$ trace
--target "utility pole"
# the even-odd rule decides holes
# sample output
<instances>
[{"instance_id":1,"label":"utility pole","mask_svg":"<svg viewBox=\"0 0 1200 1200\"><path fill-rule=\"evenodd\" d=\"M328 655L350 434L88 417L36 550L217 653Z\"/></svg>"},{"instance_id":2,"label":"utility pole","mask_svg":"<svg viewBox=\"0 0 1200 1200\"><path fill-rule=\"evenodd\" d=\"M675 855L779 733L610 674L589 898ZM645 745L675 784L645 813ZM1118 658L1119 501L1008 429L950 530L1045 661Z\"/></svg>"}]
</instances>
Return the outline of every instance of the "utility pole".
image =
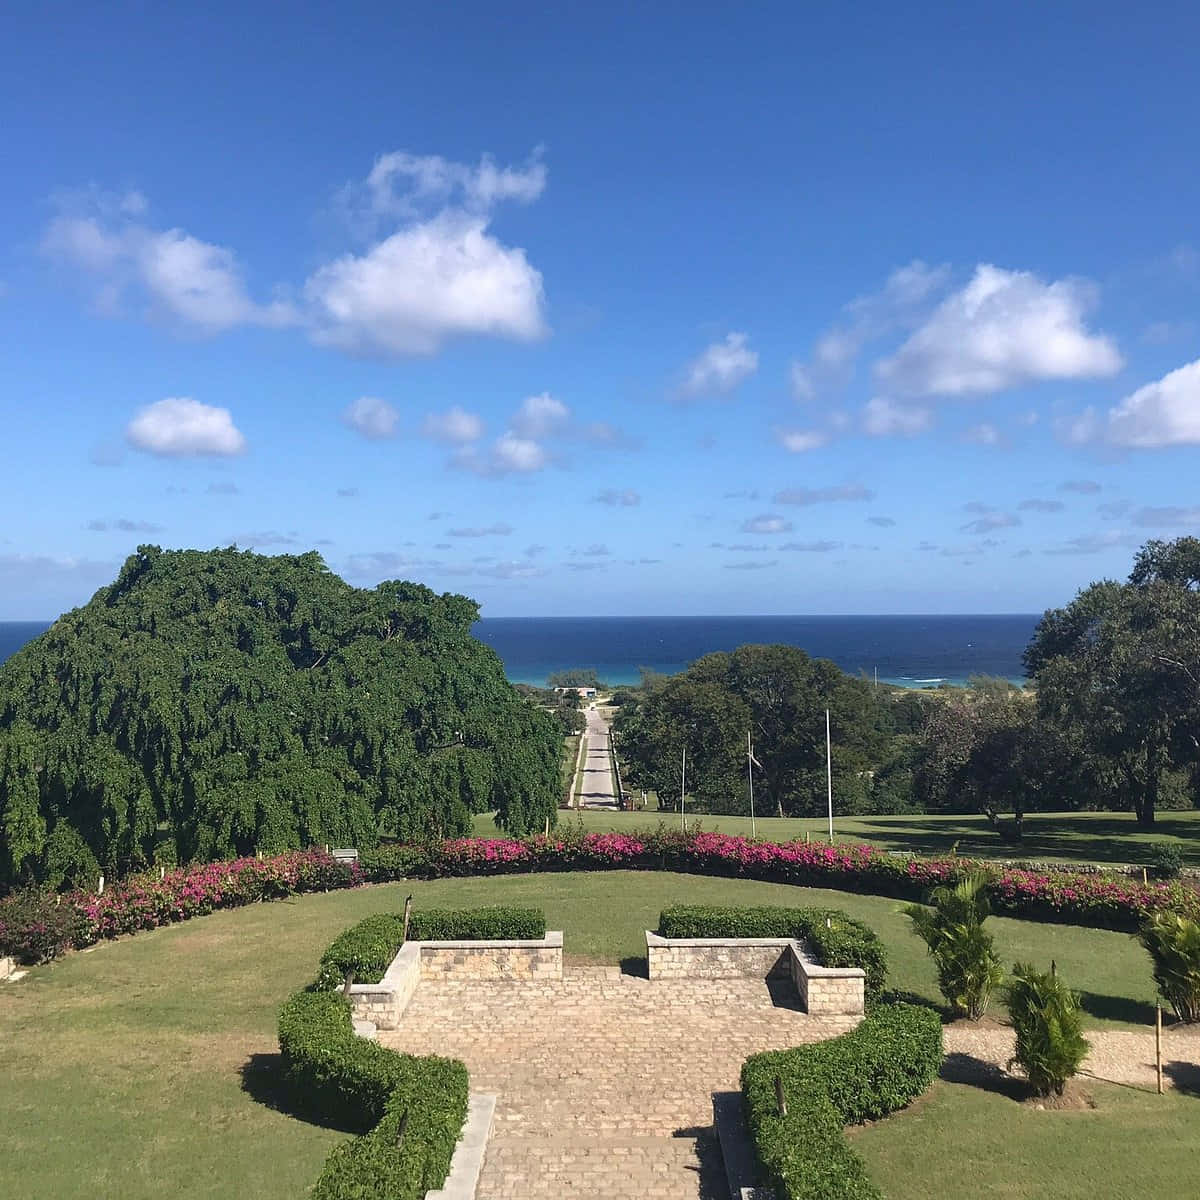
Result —
<instances>
[{"instance_id":1,"label":"utility pole","mask_svg":"<svg viewBox=\"0 0 1200 1200\"><path fill-rule=\"evenodd\" d=\"M832 843L834 839L832 783L830 722L830 713L826 708L827 761L828 824L829 841Z\"/></svg>"}]
</instances>

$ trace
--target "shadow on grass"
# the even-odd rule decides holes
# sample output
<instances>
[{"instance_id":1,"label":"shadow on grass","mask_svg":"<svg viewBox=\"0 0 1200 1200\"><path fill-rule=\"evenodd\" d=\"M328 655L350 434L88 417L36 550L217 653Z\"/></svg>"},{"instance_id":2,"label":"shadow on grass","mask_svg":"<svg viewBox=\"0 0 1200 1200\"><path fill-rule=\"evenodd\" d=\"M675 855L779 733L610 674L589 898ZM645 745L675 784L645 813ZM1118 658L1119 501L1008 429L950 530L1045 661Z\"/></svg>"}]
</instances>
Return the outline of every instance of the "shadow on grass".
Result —
<instances>
[{"instance_id":1,"label":"shadow on grass","mask_svg":"<svg viewBox=\"0 0 1200 1200\"><path fill-rule=\"evenodd\" d=\"M945 1056L940 1075L946 1081L971 1086L1021 1102L1031 1095L1028 1084L1023 1080L1011 1075L995 1064L962 1052L953 1052Z\"/></svg>"},{"instance_id":2,"label":"shadow on grass","mask_svg":"<svg viewBox=\"0 0 1200 1200\"><path fill-rule=\"evenodd\" d=\"M1081 991L1079 995L1082 1009L1091 1016L1100 1019L1126 1022L1132 1024L1153 1026L1155 1010L1154 1006L1146 1002L1126 997L1115 996L1085 991Z\"/></svg>"},{"instance_id":3,"label":"shadow on grass","mask_svg":"<svg viewBox=\"0 0 1200 1200\"><path fill-rule=\"evenodd\" d=\"M270 1054L258 1053L250 1056L240 1068L242 1090L258 1103L282 1114L319 1127L350 1133L364 1133L361 1122L356 1123L348 1117L345 1122L330 1120L326 1114L319 1113L305 1103L304 1098L296 1095L289 1089L285 1076L282 1056L278 1053Z\"/></svg>"},{"instance_id":4,"label":"shadow on grass","mask_svg":"<svg viewBox=\"0 0 1200 1200\"><path fill-rule=\"evenodd\" d=\"M1185 1061L1176 1060L1163 1063L1163 1073L1172 1083L1176 1090L1183 1094L1200 1097L1200 1065Z\"/></svg>"}]
</instances>

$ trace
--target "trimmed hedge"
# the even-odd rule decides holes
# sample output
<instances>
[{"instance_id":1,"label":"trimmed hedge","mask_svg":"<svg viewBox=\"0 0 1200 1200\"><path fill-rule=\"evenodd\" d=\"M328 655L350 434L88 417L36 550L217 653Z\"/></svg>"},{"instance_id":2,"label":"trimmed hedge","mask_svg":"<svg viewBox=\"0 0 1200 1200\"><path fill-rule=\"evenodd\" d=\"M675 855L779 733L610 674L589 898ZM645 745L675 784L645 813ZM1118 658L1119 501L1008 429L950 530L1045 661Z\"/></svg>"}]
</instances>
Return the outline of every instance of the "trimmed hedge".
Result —
<instances>
[{"instance_id":1,"label":"trimmed hedge","mask_svg":"<svg viewBox=\"0 0 1200 1200\"><path fill-rule=\"evenodd\" d=\"M843 1126L881 1118L903 1107L927 1089L937 1075L942 1059L942 1024L936 1011L908 1004L887 1004L878 1006L854 1031L826 1042L752 1056L742 1065L741 1080L748 1127L763 1167L782 1200L879 1200L881 1192L869 1179L864 1163L844 1138ZM776 1100L776 1078L781 1079L788 1112L780 1116Z\"/></svg>"},{"instance_id":2,"label":"trimmed hedge","mask_svg":"<svg viewBox=\"0 0 1200 1200\"><path fill-rule=\"evenodd\" d=\"M785 938L802 940L810 947L820 965L831 967L858 967L866 972L865 988L868 999L878 999L886 985L887 963L884 945L870 927L838 910L773 906L737 907L677 905L660 912L658 933L662 936L673 938Z\"/></svg>"},{"instance_id":3,"label":"trimmed hedge","mask_svg":"<svg viewBox=\"0 0 1200 1200\"><path fill-rule=\"evenodd\" d=\"M311 1196L317 1200L420 1200L428 1190L441 1187L448 1174L454 1149L466 1118L469 1080L466 1067L457 1060L399 1054L354 1034L349 1000L335 993L300 992L286 1002L279 1016L279 1042L288 1086L310 1114L339 1126L365 1132L331 1152ZM404 1121L404 1136L398 1147L397 1134Z\"/></svg>"},{"instance_id":4,"label":"trimmed hedge","mask_svg":"<svg viewBox=\"0 0 1200 1200\"><path fill-rule=\"evenodd\" d=\"M353 971L357 983L378 983L403 943L403 915L398 913L379 913L371 915L338 936L321 958L316 985L321 990L341 986L348 971ZM418 910L410 914L409 939L417 941L503 940L528 940L544 938L546 931L545 914L539 909L495 906L463 910Z\"/></svg>"}]
</instances>

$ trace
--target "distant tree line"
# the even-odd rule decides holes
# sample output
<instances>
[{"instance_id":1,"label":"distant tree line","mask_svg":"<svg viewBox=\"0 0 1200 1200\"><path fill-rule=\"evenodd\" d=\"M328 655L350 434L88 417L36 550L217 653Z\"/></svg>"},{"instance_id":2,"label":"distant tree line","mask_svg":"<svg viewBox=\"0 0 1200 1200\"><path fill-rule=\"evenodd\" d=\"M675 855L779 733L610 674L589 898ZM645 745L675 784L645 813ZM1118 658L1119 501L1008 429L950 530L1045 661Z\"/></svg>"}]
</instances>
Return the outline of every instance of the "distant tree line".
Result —
<instances>
[{"instance_id":1,"label":"distant tree line","mask_svg":"<svg viewBox=\"0 0 1200 1200\"><path fill-rule=\"evenodd\" d=\"M562 739L560 722L510 687L495 653L469 635L478 607L467 598L392 580L369 590L353 588L328 570L318 554L270 557L232 550L169 552L145 545L126 561L116 581L0 666L0 885L33 880L59 885L156 862L191 861L315 844L373 845L382 833L409 838L466 833L474 813L496 810L500 825L517 835L540 829L556 816Z\"/></svg>"},{"instance_id":2,"label":"distant tree line","mask_svg":"<svg viewBox=\"0 0 1200 1200\"><path fill-rule=\"evenodd\" d=\"M1141 549L1127 582L1101 581L1083 589L1070 605L1045 613L1026 652L1027 689L1001 679L973 678L967 688L920 692L873 686L791 646L752 646L702 658L679 676L644 674L641 687L618 691L617 743L631 784L677 802L685 749L690 801L702 811L748 812L747 731L762 769L755 768L755 801L759 814L816 815L825 808L824 711L830 709L836 801L841 813L983 812L1002 836L1019 839L1025 814L1037 810L1108 809L1132 811L1143 828L1152 827L1159 810L1194 806L1200 775L1200 539L1182 538L1172 542L1150 541Z\"/></svg>"}]
</instances>

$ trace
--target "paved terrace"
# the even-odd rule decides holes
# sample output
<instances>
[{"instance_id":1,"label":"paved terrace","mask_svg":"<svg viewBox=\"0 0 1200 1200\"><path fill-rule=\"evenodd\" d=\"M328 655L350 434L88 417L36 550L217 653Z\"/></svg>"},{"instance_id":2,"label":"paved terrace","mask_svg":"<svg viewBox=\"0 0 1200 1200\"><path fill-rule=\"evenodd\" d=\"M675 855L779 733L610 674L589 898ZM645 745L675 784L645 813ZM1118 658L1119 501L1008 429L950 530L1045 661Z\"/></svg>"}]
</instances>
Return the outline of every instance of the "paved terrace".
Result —
<instances>
[{"instance_id":1,"label":"paved terrace","mask_svg":"<svg viewBox=\"0 0 1200 1200\"><path fill-rule=\"evenodd\" d=\"M694 1200L728 1195L719 1151L710 1133L712 1092L737 1089L741 1064L749 1054L828 1038L855 1026L856 1017L811 1017L800 1011L792 985L751 979L650 981L609 966L567 964L562 982L531 983L462 981L421 984L407 1007L399 1030L379 1033L380 1043L402 1051L462 1058L470 1070L473 1090L498 1093L495 1121L478 1190L478 1200L512 1200L541 1197L674 1198Z\"/></svg>"}]
</instances>

